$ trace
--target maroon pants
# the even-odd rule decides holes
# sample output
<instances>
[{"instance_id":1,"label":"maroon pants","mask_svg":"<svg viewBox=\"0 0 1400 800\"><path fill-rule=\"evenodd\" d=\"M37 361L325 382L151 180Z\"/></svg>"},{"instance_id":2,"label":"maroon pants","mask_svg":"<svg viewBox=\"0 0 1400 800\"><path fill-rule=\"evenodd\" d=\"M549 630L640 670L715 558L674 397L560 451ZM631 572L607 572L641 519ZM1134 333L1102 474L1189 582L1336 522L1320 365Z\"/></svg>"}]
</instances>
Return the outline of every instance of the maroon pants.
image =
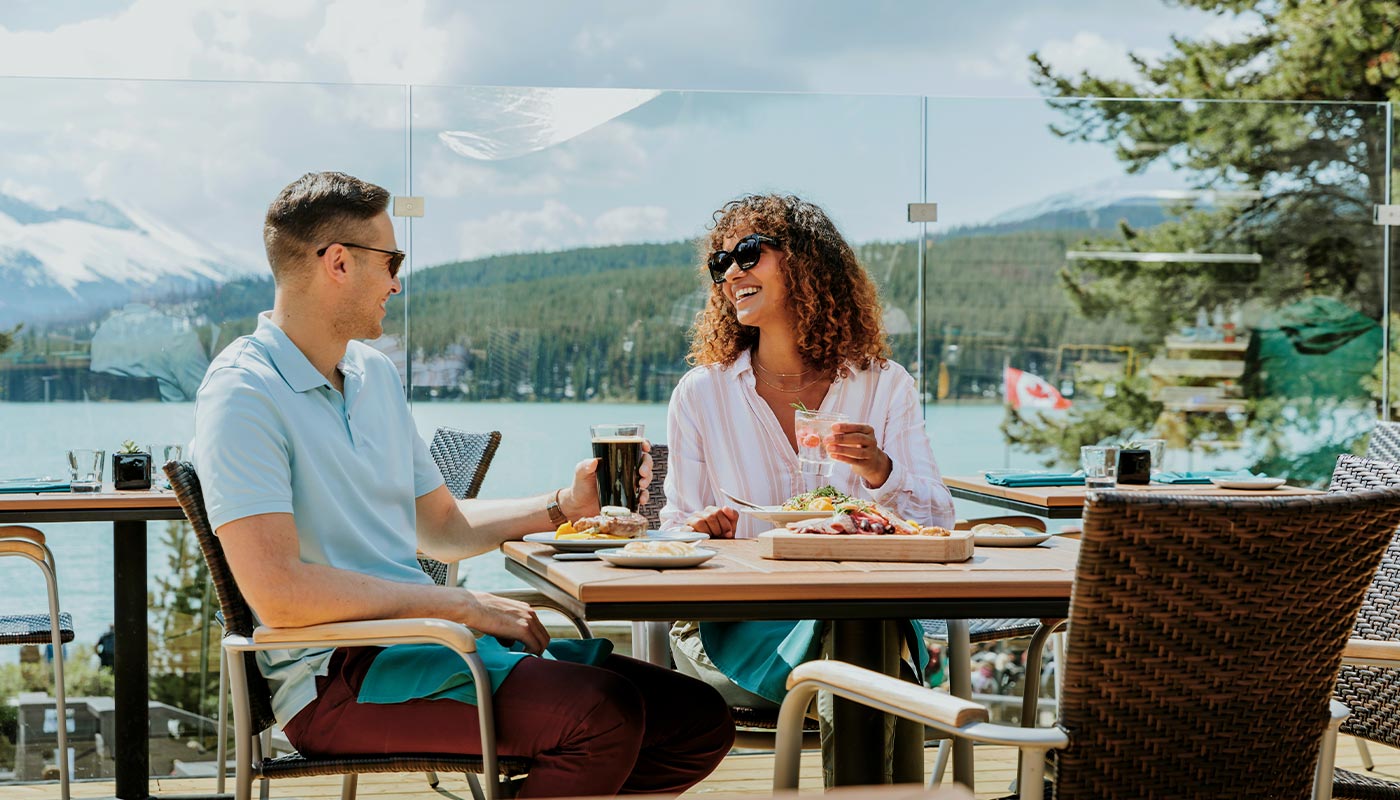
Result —
<instances>
[{"instance_id":1,"label":"maroon pants","mask_svg":"<svg viewBox=\"0 0 1400 800\"><path fill-rule=\"evenodd\" d=\"M679 673L613 654L597 667L528 657L515 667L493 696L498 754L532 758L533 764L518 796L549 797L627 793L680 793L699 782L717 766L733 744L734 729L726 704L712 687ZM399 704L357 703L358 691L378 648L340 648L334 652L327 677L317 677L317 698L284 726L288 739L303 755L314 756L413 753L476 754L482 751L476 706L451 700L417 700Z\"/></svg>"}]
</instances>

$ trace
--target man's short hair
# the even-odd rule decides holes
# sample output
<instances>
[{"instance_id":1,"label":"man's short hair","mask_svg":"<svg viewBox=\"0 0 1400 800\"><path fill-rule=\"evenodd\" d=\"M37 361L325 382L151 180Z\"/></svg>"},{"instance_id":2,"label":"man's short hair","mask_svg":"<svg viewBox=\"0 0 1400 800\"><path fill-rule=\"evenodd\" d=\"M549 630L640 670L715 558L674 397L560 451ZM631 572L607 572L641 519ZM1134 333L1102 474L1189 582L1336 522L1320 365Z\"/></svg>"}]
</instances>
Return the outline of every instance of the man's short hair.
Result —
<instances>
[{"instance_id":1,"label":"man's short hair","mask_svg":"<svg viewBox=\"0 0 1400 800\"><path fill-rule=\"evenodd\" d=\"M353 241L355 235L363 230L361 224L386 211L391 194L384 188L340 172L306 173L284 188L270 205L265 218L264 237L265 248L275 281L279 283L297 271L298 265L306 263L318 248L343 240Z\"/></svg>"}]
</instances>

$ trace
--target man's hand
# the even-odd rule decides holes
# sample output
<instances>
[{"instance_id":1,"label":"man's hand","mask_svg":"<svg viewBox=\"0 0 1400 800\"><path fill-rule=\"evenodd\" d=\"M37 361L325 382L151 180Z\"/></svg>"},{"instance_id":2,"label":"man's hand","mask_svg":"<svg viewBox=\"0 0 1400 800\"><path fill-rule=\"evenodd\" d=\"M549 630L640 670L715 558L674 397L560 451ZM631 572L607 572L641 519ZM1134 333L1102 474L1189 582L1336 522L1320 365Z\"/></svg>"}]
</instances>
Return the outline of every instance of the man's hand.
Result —
<instances>
[{"instance_id":1,"label":"man's hand","mask_svg":"<svg viewBox=\"0 0 1400 800\"><path fill-rule=\"evenodd\" d=\"M828 454L833 460L849 464L853 472L872 488L880 488L889 477L893 467L892 461L878 446L871 426L861 423L835 422L831 428L831 435L824 442Z\"/></svg>"},{"instance_id":2,"label":"man's hand","mask_svg":"<svg viewBox=\"0 0 1400 800\"><path fill-rule=\"evenodd\" d=\"M721 538L730 539L734 538L737 523L738 513L735 509L727 506L707 506L706 508L687 519L685 523L696 531L709 534L712 538Z\"/></svg>"},{"instance_id":3,"label":"man's hand","mask_svg":"<svg viewBox=\"0 0 1400 800\"><path fill-rule=\"evenodd\" d=\"M492 635L508 644L513 641L520 641L528 652L538 655L543 652L550 641L550 636L532 608L525 603L484 592L469 592L469 608L463 623L483 633Z\"/></svg>"},{"instance_id":4,"label":"man's hand","mask_svg":"<svg viewBox=\"0 0 1400 800\"><path fill-rule=\"evenodd\" d=\"M599 460L595 458L579 462L576 466L572 485L561 492L560 497L561 511L571 520L599 514L601 510L596 476ZM651 447L650 442L644 440L642 462L638 470L639 484L639 506L644 505L649 501L649 488L653 472L653 460L650 454Z\"/></svg>"}]
</instances>

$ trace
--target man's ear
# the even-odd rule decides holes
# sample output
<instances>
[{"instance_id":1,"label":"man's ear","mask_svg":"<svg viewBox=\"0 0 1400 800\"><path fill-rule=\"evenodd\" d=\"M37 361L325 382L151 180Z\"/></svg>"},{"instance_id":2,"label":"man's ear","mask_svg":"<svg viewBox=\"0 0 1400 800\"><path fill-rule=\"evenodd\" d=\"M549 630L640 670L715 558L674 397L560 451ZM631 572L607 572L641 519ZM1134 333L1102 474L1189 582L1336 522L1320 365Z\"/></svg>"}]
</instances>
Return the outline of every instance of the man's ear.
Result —
<instances>
[{"instance_id":1,"label":"man's ear","mask_svg":"<svg viewBox=\"0 0 1400 800\"><path fill-rule=\"evenodd\" d=\"M318 267L331 282L339 284L347 281L349 268L348 262L349 256L348 249L338 244L332 244L318 260Z\"/></svg>"}]
</instances>

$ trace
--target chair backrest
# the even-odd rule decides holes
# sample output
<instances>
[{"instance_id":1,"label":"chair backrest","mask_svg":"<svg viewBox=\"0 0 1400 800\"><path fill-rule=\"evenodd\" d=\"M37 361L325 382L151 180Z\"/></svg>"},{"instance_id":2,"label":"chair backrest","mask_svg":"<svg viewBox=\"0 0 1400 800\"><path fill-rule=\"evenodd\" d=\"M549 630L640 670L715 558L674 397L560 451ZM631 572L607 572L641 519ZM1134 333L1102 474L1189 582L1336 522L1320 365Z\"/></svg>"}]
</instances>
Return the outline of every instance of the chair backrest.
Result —
<instances>
[{"instance_id":1,"label":"chair backrest","mask_svg":"<svg viewBox=\"0 0 1400 800\"><path fill-rule=\"evenodd\" d=\"M1351 709L1351 715L1341 724L1343 732L1393 746L1400 746L1400 670L1377 667L1343 666L1339 673L1335 697ZM1400 610L1396 606L1396 587L1400 585L1400 535L1392 538L1381 560L1380 566L1367 590L1355 623L1353 636L1357 638L1400 642ZM1329 487L1329 492L1352 492L1375 488L1400 486L1400 463L1387 460L1380 461L1343 455L1339 459Z\"/></svg>"},{"instance_id":2,"label":"chair backrest","mask_svg":"<svg viewBox=\"0 0 1400 800\"><path fill-rule=\"evenodd\" d=\"M445 479L449 492L457 499L473 498L477 496L500 443L501 435L499 431L481 432L468 432L446 427L436 429L430 448L431 455Z\"/></svg>"},{"instance_id":3,"label":"chair backrest","mask_svg":"<svg viewBox=\"0 0 1400 800\"><path fill-rule=\"evenodd\" d=\"M1071 611L1060 718L1071 744L1060 754L1055 796L1061 800L1112 797L1181 797L1186 786L1194 797L1309 797L1322 734L1327 728L1334 681L1355 614L1383 552L1400 522L1400 488L1347 494L1247 498L1094 493L1088 501Z\"/></svg>"},{"instance_id":4,"label":"chair backrest","mask_svg":"<svg viewBox=\"0 0 1400 800\"><path fill-rule=\"evenodd\" d=\"M648 488L648 502L639 507L638 512L648 520L649 528L653 530L659 529L660 523L659 515L666 502L664 484L668 469L668 445L652 443L650 451L653 462L653 472L651 481Z\"/></svg>"},{"instance_id":5,"label":"chair backrest","mask_svg":"<svg viewBox=\"0 0 1400 800\"><path fill-rule=\"evenodd\" d=\"M1367 446L1366 457L1375 460L1394 462L1400 462L1400 422L1377 421L1373 430Z\"/></svg>"},{"instance_id":6,"label":"chair backrest","mask_svg":"<svg viewBox=\"0 0 1400 800\"><path fill-rule=\"evenodd\" d=\"M238 587L207 515L199 479L192 464L184 461L169 461L163 467L178 500L196 535L221 607L226 634L250 636L257 624L253 612ZM248 694L255 730L262 731L275 722L272 710L270 689L257 666L254 653L245 653Z\"/></svg>"},{"instance_id":7,"label":"chair backrest","mask_svg":"<svg viewBox=\"0 0 1400 800\"><path fill-rule=\"evenodd\" d=\"M456 499L470 499L478 495L501 440L500 431L470 432L441 426L435 432L429 451L443 476L449 492ZM446 585L450 569L446 563L419 555L418 560L421 568L439 585Z\"/></svg>"}]
</instances>

